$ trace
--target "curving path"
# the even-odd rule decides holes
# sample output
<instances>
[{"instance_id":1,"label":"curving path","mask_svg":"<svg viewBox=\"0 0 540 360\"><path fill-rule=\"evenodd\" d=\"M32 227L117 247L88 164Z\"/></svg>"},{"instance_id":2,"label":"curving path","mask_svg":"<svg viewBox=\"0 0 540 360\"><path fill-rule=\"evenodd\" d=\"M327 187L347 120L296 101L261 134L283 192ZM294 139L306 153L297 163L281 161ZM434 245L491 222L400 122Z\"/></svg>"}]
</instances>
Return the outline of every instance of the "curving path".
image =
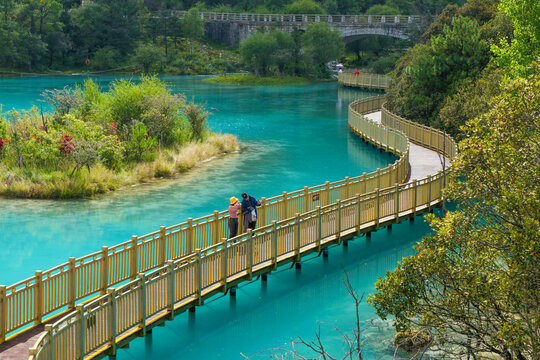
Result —
<instances>
[{"instance_id":1,"label":"curving path","mask_svg":"<svg viewBox=\"0 0 540 360\"><path fill-rule=\"evenodd\" d=\"M443 169L443 156L439 153L435 151L416 144L410 141L409 142L410 149L409 158L409 162L410 166L409 175L407 179L407 183L415 179L423 179L429 175L433 175ZM365 115L367 118L381 124L381 111L370 113ZM445 156L446 167L450 165L450 160Z\"/></svg>"}]
</instances>

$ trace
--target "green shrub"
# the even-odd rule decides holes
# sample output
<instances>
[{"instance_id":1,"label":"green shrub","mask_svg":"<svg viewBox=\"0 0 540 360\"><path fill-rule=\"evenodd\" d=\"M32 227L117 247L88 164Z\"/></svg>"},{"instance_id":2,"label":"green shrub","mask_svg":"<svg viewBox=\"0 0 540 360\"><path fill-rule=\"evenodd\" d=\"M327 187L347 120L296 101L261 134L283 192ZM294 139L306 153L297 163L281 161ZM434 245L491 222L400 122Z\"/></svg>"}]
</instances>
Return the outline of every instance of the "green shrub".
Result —
<instances>
[{"instance_id":1,"label":"green shrub","mask_svg":"<svg viewBox=\"0 0 540 360\"><path fill-rule=\"evenodd\" d=\"M148 135L146 126L142 122L138 122L133 126L131 128L131 139L127 142L125 150L127 158L131 160L139 161L146 160L150 160L152 156L147 153L157 146L157 142L156 138Z\"/></svg>"}]
</instances>

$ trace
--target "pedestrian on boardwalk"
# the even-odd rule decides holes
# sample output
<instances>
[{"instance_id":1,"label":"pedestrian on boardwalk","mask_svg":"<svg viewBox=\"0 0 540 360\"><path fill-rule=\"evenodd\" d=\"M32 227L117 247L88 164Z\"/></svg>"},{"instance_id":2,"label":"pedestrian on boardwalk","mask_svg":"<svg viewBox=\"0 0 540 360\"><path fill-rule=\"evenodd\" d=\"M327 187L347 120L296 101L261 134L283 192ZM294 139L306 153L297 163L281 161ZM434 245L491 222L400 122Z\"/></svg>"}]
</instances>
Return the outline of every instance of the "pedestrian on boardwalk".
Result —
<instances>
[{"instance_id":1,"label":"pedestrian on boardwalk","mask_svg":"<svg viewBox=\"0 0 540 360\"><path fill-rule=\"evenodd\" d=\"M241 203L242 211L243 217L244 215L243 228L244 232L246 232L248 228L251 229L255 229L256 225L257 215L257 206L261 205L259 201L255 197L251 196L246 193L242 193L242 197L243 199Z\"/></svg>"},{"instance_id":2,"label":"pedestrian on boardwalk","mask_svg":"<svg viewBox=\"0 0 540 360\"><path fill-rule=\"evenodd\" d=\"M228 224L229 228L229 238L232 238L236 236L238 232L238 211L241 207L241 204L236 197L235 198L234 196L230 198L230 204L228 208L229 214Z\"/></svg>"}]
</instances>

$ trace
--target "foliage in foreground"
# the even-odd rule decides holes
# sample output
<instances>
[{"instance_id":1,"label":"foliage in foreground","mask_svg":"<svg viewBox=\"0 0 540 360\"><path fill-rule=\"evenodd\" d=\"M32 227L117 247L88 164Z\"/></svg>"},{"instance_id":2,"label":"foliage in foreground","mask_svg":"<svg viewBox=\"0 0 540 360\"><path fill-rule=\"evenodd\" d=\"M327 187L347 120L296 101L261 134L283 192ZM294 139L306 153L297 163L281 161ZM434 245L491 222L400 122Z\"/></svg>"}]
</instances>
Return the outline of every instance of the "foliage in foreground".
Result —
<instances>
[{"instance_id":1,"label":"foliage in foreground","mask_svg":"<svg viewBox=\"0 0 540 360\"><path fill-rule=\"evenodd\" d=\"M416 246L417 254L403 260L396 269L377 282L377 293L368 299L381 317L395 316L398 330L411 330L430 335L434 346L439 347L447 354L454 357L493 355L506 359L540 359L540 66L536 64L529 68L530 78L520 78L506 82L502 95L494 99L491 111L468 122L465 128L467 138L460 143L461 152L454 164L455 178L448 192L449 197L459 202L461 208L442 219L427 217L437 234L424 239Z\"/></svg>"},{"instance_id":2,"label":"foliage in foreground","mask_svg":"<svg viewBox=\"0 0 540 360\"><path fill-rule=\"evenodd\" d=\"M88 196L155 177L169 176L194 166L196 162L220 153L235 151L238 146L236 138L228 136L213 136L207 128L208 112L201 106L186 101L184 95L172 95L159 79L146 77L138 84L123 80L113 83L109 92L101 92L92 80L85 83L82 89L66 89L49 91L43 94L54 109L54 114L38 114L37 109L23 112L11 111L1 115L0 127L0 193L14 196L33 197L75 197ZM193 160L181 155L190 142L198 144L197 151L190 150Z\"/></svg>"}]
</instances>

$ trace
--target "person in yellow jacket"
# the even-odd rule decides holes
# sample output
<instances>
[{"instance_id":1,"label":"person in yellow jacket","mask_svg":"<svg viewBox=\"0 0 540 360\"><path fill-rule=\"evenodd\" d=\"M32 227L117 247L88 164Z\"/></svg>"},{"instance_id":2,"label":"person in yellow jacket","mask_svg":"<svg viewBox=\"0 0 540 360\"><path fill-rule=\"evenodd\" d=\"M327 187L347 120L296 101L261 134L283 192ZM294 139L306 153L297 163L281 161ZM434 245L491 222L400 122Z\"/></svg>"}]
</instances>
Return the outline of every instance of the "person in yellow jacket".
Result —
<instances>
[{"instance_id":1,"label":"person in yellow jacket","mask_svg":"<svg viewBox=\"0 0 540 360\"><path fill-rule=\"evenodd\" d=\"M228 206L229 216L228 222L229 230L229 238L231 238L235 237L238 233L238 211L241 207L241 204L236 197L235 198L234 196L230 198L230 205Z\"/></svg>"}]
</instances>

